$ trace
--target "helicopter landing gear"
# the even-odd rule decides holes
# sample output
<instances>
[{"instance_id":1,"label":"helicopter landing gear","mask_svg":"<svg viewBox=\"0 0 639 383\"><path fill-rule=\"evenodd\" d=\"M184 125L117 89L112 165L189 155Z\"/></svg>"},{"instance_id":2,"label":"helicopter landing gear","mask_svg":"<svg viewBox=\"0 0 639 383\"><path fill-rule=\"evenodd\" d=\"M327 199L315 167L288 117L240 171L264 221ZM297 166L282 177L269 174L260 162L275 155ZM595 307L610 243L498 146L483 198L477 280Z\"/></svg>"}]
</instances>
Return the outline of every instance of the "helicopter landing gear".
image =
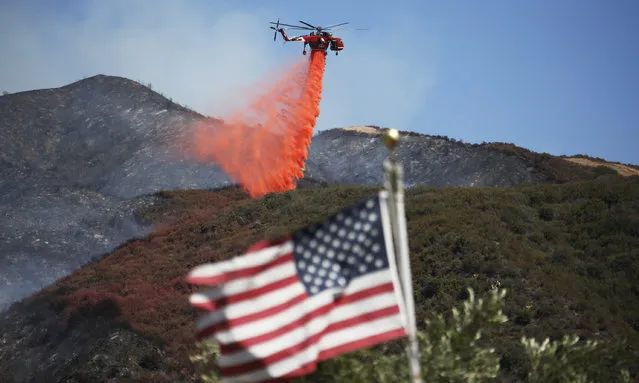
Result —
<instances>
[{"instance_id":1,"label":"helicopter landing gear","mask_svg":"<svg viewBox=\"0 0 639 383\"><path fill-rule=\"evenodd\" d=\"M303 54L304 55L308 54L307 53L304 49Z\"/></svg>"}]
</instances>

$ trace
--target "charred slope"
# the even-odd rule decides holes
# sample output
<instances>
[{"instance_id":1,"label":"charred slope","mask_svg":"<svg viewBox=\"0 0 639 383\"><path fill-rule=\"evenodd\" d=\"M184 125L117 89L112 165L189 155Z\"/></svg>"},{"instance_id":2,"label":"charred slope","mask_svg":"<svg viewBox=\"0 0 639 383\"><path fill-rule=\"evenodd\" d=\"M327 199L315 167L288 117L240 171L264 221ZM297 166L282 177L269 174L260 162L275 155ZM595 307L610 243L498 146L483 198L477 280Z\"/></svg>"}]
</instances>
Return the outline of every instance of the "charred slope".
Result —
<instances>
[{"instance_id":1,"label":"charred slope","mask_svg":"<svg viewBox=\"0 0 639 383\"><path fill-rule=\"evenodd\" d=\"M0 345L20 344L15 337L27 340L26 347L4 348L0 349L0 375L4 382L105 382L120 381L127 378L137 382L141 376L154 377L156 371L160 371L156 377L161 377L168 364L160 346L151 340L133 331L128 324L118 318L121 313L119 306L113 301L105 300L94 306L88 306L67 316L63 311L64 307L54 296L44 296L24 304L19 304L0 314L0 322L3 331L0 335Z\"/></svg>"},{"instance_id":2,"label":"charred slope","mask_svg":"<svg viewBox=\"0 0 639 383\"><path fill-rule=\"evenodd\" d=\"M109 195L126 198L189 184L198 187L209 187L213 178L216 187L225 176L220 171L209 166L197 166L185 160L177 150L184 142L185 135L193 122L204 117L171 101L137 82L118 77L98 75L60 88L30 91L0 97L0 171L3 179L31 182L31 187L50 186L81 186ZM3 194L16 188L3 185Z\"/></svg>"},{"instance_id":3,"label":"charred slope","mask_svg":"<svg viewBox=\"0 0 639 383\"><path fill-rule=\"evenodd\" d=\"M143 196L163 189L216 187L231 183L226 174L214 167L196 164L175 155L191 123L204 117L177 104L136 82L118 77L99 75L59 88L23 92L0 97L0 271L0 311L8 304L52 282L80 266L96 255L107 252L128 239L146 233L144 226L138 223L132 212L136 208L153 202L153 198Z\"/></svg>"},{"instance_id":4,"label":"charred slope","mask_svg":"<svg viewBox=\"0 0 639 383\"><path fill-rule=\"evenodd\" d=\"M441 186L504 186L525 183L547 181L549 177L535 172L532 166L523 160L492 149L465 144L427 135L404 135L397 150L398 160L404 165L405 181L407 186L418 184ZM308 169L312 175L317 168L318 176L334 182L372 186L382 184L383 178L382 162L389 154L379 135L354 131L336 130L324 131L314 138L310 151L311 164Z\"/></svg>"},{"instance_id":5,"label":"charred slope","mask_svg":"<svg viewBox=\"0 0 639 383\"><path fill-rule=\"evenodd\" d=\"M604 167L585 167L548 154L535 153L511 144L492 143L486 144L470 144L439 136L434 136L409 132L402 132L400 144L397 148L397 155L404 168L404 179L406 186L418 185L443 186L496 187L541 182L556 182L593 179L602 174L615 174L615 171ZM313 138L306 171L314 178L331 182L373 186L383 184L382 162L388 155L388 151L382 142L381 135L385 130L375 127L366 126L347 129L335 129L321 132Z\"/></svg>"}]
</instances>

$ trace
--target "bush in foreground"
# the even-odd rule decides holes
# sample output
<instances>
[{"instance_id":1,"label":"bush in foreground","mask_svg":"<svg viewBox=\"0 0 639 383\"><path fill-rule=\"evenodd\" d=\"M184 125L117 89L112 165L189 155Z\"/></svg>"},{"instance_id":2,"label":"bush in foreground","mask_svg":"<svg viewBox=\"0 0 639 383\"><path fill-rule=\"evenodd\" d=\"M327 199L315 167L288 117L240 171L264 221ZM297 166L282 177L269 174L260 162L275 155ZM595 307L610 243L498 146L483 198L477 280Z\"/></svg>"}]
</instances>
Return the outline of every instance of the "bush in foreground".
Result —
<instances>
[{"instance_id":1,"label":"bush in foreground","mask_svg":"<svg viewBox=\"0 0 639 383\"><path fill-rule=\"evenodd\" d=\"M503 311L506 290L494 287L486 299L476 298L474 291L468 288L469 297L463 302L461 310L454 306L451 317L447 318L440 314L425 320L427 330L418 332L423 382L481 382L494 381L498 378L500 370L500 358L488 340L481 336L486 330L507 321ZM533 338L522 337L521 342L528 364L527 382L630 382L629 372L624 369L623 345L593 341L579 342L579 337L566 335L562 340L550 341L547 337L541 344ZM372 348L360 350L320 363L315 373L295 379L298 382L381 382L410 382L406 355L396 342L389 342ZM221 382L214 365L219 350L213 342L202 342L198 344L199 353L190 359L199 364L205 372L202 376L203 381L209 383Z\"/></svg>"}]
</instances>

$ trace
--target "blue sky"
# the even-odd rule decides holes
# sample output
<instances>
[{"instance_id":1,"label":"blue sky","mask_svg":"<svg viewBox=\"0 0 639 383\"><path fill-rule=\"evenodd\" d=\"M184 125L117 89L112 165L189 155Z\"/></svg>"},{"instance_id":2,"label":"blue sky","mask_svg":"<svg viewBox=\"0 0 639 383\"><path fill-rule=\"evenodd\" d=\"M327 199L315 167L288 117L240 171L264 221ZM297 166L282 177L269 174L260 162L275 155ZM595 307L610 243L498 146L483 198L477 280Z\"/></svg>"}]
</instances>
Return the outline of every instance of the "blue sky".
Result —
<instances>
[{"instance_id":1,"label":"blue sky","mask_svg":"<svg viewBox=\"0 0 639 383\"><path fill-rule=\"evenodd\" d=\"M447 136L473 143L494 141L511 142L532 150L559 155L580 153L626 163L639 164L639 49L639 2L628 0L445 1L329 1L315 2L293 1L115 0L59 1L3 0L0 4L0 89L11 92L59 86L99 73L123 76L153 84L153 88L208 115L222 116L243 104L240 95L253 84L262 81L276 68L299 58L303 49L300 44L273 42L268 22L280 18L282 22L295 23L299 20L326 25L347 21L368 31L342 31L346 49L338 56L328 56L318 130L341 126L370 124Z\"/></svg>"}]
</instances>

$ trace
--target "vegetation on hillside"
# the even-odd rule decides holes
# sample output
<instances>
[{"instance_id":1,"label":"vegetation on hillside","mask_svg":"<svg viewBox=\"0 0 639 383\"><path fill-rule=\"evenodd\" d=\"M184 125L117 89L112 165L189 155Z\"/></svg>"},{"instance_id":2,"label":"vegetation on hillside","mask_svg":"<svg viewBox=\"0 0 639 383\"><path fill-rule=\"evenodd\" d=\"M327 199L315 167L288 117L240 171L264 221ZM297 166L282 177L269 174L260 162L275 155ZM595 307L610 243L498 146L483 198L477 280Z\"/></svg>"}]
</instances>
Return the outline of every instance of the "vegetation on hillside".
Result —
<instances>
[{"instance_id":1,"label":"vegetation on hillside","mask_svg":"<svg viewBox=\"0 0 639 383\"><path fill-rule=\"evenodd\" d=\"M628 163L624 163L617 161L609 161L604 159L600 157L593 157L586 154L574 154L576 155L568 156L560 156L563 158L581 158L586 159L597 162L604 163L610 163L614 164L627 166L630 167L634 169L639 169L639 165L636 165Z\"/></svg>"},{"instance_id":2,"label":"vegetation on hillside","mask_svg":"<svg viewBox=\"0 0 639 383\"><path fill-rule=\"evenodd\" d=\"M570 162L561 157L551 155L547 153L537 153L510 143L505 143L495 142L493 143L485 143L484 146L511 155L521 158L530 164L535 170L544 174L552 180L556 182L565 182L587 180L595 179L600 176L608 174L617 174L616 171L605 166L589 167L579 165Z\"/></svg>"},{"instance_id":3,"label":"vegetation on hillside","mask_svg":"<svg viewBox=\"0 0 639 383\"><path fill-rule=\"evenodd\" d=\"M530 361L521 342L522 336L538 339L561 340L566 335L616 344L628 343L620 352L630 361L624 365L634 377L639 363L639 257L639 178L602 175L595 180L560 184L542 184L503 188L442 188L414 187L407 190L406 206L417 314L420 330L429 331L424 319L445 313L468 298L468 288L482 294L497 286L509 290L502 311L510 320L497 326L488 326L482 334L480 345L494 347L499 359L499 381L523 381L531 371ZM199 264L228 258L239 254L255 241L278 236L317 221L374 192L374 188L340 186L292 191L251 200L238 188L215 191L186 191L161 193L166 202L142 213L142 219L160 223L155 233L122 246L109 256L97 261L61 280L47 291L57 295L69 315L99 315L99 301L110 300L119 306L119 320L162 345L171 363L172 379L180 380L201 373L189 358L196 350L193 335L197 312L188 305L188 295L194 290L182 281L190 269ZM616 367L606 372L616 376L620 370ZM365 352L380 352L389 344ZM161 381L159 376L149 375L150 380Z\"/></svg>"}]
</instances>

